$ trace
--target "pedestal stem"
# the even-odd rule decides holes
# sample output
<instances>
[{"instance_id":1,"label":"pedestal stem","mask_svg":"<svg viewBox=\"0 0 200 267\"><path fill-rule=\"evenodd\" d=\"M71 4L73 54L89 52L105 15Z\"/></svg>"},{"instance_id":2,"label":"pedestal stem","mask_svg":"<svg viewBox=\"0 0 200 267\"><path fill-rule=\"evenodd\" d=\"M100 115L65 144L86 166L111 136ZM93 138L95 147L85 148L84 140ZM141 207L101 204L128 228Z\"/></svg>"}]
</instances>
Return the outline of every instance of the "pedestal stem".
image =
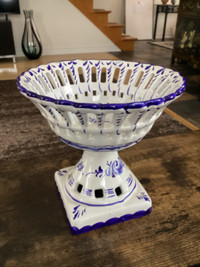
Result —
<instances>
[{"instance_id":1,"label":"pedestal stem","mask_svg":"<svg viewBox=\"0 0 200 267\"><path fill-rule=\"evenodd\" d=\"M66 190L67 194L74 199L78 203L82 203L90 205L100 206L113 205L124 201L134 193L137 191L136 178L126 164L121 160L117 151L109 152L100 152L84 151L83 155L79 162L75 166L70 169L66 179Z\"/></svg>"}]
</instances>

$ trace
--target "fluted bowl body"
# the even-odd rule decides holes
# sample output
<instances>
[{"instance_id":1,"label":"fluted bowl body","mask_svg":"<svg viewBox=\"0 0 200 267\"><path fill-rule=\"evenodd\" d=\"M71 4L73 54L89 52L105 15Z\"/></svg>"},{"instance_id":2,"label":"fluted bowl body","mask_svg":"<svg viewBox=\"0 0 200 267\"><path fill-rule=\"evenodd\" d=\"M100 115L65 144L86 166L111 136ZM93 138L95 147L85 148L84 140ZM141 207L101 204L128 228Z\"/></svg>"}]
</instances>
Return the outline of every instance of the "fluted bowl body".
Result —
<instances>
[{"instance_id":1,"label":"fluted bowl body","mask_svg":"<svg viewBox=\"0 0 200 267\"><path fill-rule=\"evenodd\" d=\"M137 62L114 61L108 60L74 60L72 61L65 61L43 65L30 69L18 77L17 85L22 94L29 98L36 106L47 120L52 130L66 143L77 148L98 151L119 150L137 143L149 132L155 121L161 114L164 108L183 93L185 86L185 79L177 72L160 66L156 66L149 64L141 64Z\"/></svg>"}]
</instances>

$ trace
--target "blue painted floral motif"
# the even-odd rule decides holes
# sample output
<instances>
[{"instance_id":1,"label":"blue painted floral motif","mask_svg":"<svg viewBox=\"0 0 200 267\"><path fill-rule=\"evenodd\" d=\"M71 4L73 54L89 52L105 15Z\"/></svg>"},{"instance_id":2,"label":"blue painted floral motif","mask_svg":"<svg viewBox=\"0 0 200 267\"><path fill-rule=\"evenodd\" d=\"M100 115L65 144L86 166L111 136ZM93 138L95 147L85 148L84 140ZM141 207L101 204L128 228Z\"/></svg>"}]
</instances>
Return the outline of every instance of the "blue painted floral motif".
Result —
<instances>
[{"instance_id":1,"label":"blue painted floral motif","mask_svg":"<svg viewBox=\"0 0 200 267\"><path fill-rule=\"evenodd\" d=\"M105 170L103 170L101 166L97 167L99 168L94 171L96 172L91 172L86 175L86 176L90 174L95 174L95 176L101 178L101 177L106 175L107 176L116 177L116 175L120 175L123 171L123 167L124 165L120 158L118 158L118 160L108 162L107 160L107 164L108 168Z\"/></svg>"},{"instance_id":2,"label":"blue painted floral motif","mask_svg":"<svg viewBox=\"0 0 200 267\"><path fill-rule=\"evenodd\" d=\"M143 199L146 201L150 202L150 200L147 194L144 193L146 192L141 192L141 195L136 197L140 200Z\"/></svg>"},{"instance_id":3,"label":"blue painted floral motif","mask_svg":"<svg viewBox=\"0 0 200 267\"><path fill-rule=\"evenodd\" d=\"M89 122L96 124L97 122L97 120L95 118L89 117Z\"/></svg>"},{"instance_id":4,"label":"blue painted floral motif","mask_svg":"<svg viewBox=\"0 0 200 267\"><path fill-rule=\"evenodd\" d=\"M95 170L95 175L96 177L100 177L101 178L103 174L103 168L102 170L101 166L99 166L98 170Z\"/></svg>"},{"instance_id":5,"label":"blue painted floral motif","mask_svg":"<svg viewBox=\"0 0 200 267\"><path fill-rule=\"evenodd\" d=\"M76 220L74 219L81 217L79 216L84 216L82 215L86 212L86 208L83 207L79 205L75 207L74 208L73 213L74 215L73 220Z\"/></svg>"},{"instance_id":6,"label":"blue painted floral motif","mask_svg":"<svg viewBox=\"0 0 200 267\"><path fill-rule=\"evenodd\" d=\"M105 172L107 176L112 176L113 178L117 176L115 175L120 175L123 171L123 164L120 158L119 157L117 161L116 159L113 163L111 160L109 164L109 162L107 162L108 167L109 167Z\"/></svg>"}]
</instances>

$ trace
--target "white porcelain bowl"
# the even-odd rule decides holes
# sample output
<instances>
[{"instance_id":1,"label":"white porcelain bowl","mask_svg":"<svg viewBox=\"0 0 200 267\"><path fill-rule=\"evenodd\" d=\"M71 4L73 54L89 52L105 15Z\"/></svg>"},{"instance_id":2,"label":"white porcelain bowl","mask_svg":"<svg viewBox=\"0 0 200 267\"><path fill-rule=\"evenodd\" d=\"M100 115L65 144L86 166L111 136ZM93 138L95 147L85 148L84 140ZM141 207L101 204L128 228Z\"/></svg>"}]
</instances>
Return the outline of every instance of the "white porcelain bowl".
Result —
<instances>
[{"instance_id":1,"label":"white porcelain bowl","mask_svg":"<svg viewBox=\"0 0 200 267\"><path fill-rule=\"evenodd\" d=\"M185 80L175 71L158 66L134 62L99 60L73 60L39 66L29 70L21 75L18 79L17 85L22 94L30 99L37 107L48 122L51 128L59 137L63 141L71 146L85 150L82 158L76 166L57 171L55 177L67 214L73 232L78 233L90 230L112 222L115 217L120 221L148 214L151 208L151 200L142 186L131 171L120 159L117 151L136 144L149 132L155 121L161 114L164 108L183 93L185 86ZM112 206L112 213L109 207ZM85 216L86 210L88 216Z\"/></svg>"},{"instance_id":2,"label":"white porcelain bowl","mask_svg":"<svg viewBox=\"0 0 200 267\"><path fill-rule=\"evenodd\" d=\"M156 120L161 114L164 108L183 92L185 85L185 81L177 72L161 67L148 64L140 64L135 62L86 60L88 61L75 60L73 61L66 61L44 65L32 69L20 76L18 80L18 87L25 96L29 97L40 110L42 114L47 120L51 128L62 140L68 144L78 148L98 151L115 150L119 150L134 144L143 138L151 128Z\"/></svg>"}]
</instances>

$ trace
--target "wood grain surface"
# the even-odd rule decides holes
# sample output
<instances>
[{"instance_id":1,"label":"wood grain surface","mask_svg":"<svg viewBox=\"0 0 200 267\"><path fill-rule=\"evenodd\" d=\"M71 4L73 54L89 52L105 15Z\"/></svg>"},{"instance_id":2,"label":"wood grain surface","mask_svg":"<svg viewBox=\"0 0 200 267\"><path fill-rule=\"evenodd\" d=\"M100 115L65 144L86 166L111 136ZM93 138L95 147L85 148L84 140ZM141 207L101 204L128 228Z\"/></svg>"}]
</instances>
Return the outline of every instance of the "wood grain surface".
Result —
<instances>
[{"instance_id":1,"label":"wood grain surface","mask_svg":"<svg viewBox=\"0 0 200 267\"><path fill-rule=\"evenodd\" d=\"M60 168L76 164L83 153L66 145L59 140L47 126L45 121L34 106L14 89L12 82L6 81L7 93L0 82L1 99L0 158L0 266L18 266L22 267L49 266L134 266L138 267L149 266L155 267L170 266L191 266L200 263L200 170L199 166L200 158L199 131L190 131L184 127L177 131L178 123L169 134L164 131L162 137L159 127L151 130L153 134L136 145L120 152L120 156L131 169L146 189L153 201L153 209L151 215L106 227L76 236L72 235L69 229L64 210L54 180L54 172ZM162 119L162 126L168 127L169 122L173 125L173 120Z\"/></svg>"},{"instance_id":2,"label":"wood grain surface","mask_svg":"<svg viewBox=\"0 0 200 267\"><path fill-rule=\"evenodd\" d=\"M183 134L171 135L163 137L151 138L142 141L136 146L125 150L120 153L122 158L136 175L149 193L153 202L153 209L151 214L145 217L106 227L77 236L73 236L70 232L61 201L59 197L53 177L54 172L61 167L75 164L81 155L80 151L67 147L58 152L55 147L55 154L48 155L42 154L36 157L11 160L0 160L1 170L0 189L1 201L0 205L1 213L1 230L0 234L1 252L0 266L185 266L200 263L200 185L199 178L200 174L199 165L199 132L192 132ZM30 152L31 148L26 147Z\"/></svg>"}]
</instances>

